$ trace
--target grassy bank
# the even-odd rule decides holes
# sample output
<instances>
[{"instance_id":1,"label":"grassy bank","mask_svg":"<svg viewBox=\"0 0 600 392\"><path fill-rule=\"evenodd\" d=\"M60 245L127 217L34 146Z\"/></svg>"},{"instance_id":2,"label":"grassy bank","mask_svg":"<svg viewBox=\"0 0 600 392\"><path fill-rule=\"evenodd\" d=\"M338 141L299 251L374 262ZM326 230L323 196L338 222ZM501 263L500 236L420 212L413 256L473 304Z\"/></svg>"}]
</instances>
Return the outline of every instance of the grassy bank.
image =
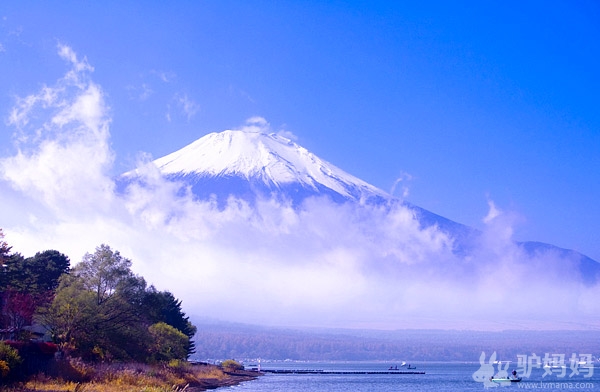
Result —
<instances>
[{"instance_id":1,"label":"grassy bank","mask_svg":"<svg viewBox=\"0 0 600 392\"><path fill-rule=\"evenodd\" d=\"M181 391L194 392L234 385L254 379L260 374L256 372L251 372L240 370L231 371L212 365L195 365L180 362L167 365L124 364L98 365L90 365L74 362L57 369L59 375L51 377L46 375L38 375L26 381L9 387L3 390L12 392L23 391L57 392L61 391L78 392L152 392Z\"/></svg>"}]
</instances>

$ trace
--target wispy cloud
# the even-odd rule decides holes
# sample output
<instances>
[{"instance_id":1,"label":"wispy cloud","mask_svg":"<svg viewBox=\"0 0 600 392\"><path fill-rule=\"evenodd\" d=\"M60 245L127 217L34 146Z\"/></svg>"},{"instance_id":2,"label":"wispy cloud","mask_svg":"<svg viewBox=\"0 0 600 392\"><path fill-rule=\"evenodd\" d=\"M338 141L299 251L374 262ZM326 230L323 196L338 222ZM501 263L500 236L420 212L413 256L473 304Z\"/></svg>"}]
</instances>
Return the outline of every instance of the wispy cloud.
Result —
<instances>
[{"instance_id":1,"label":"wispy cloud","mask_svg":"<svg viewBox=\"0 0 600 392\"><path fill-rule=\"evenodd\" d=\"M230 84L228 89L229 93L231 96L240 97L249 102L250 103L254 104L257 102L256 101L247 91L243 90L240 89L231 84Z\"/></svg>"},{"instance_id":2,"label":"wispy cloud","mask_svg":"<svg viewBox=\"0 0 600 392\"><path fill-rule=\"evenodd\" d=\"M162 71L152 70L150 73L155 76L159 78L162 82L166 83L170 83L171 82L176 78L176 74L174 72L168 71Z\"/></svg>"},{"instance_id":3,"label":"wispy cloud","mask_svg":"<svg viewBox=\"0 0 600 392\"><path fill-rule=\"evenodd\" d=\"M183 113L186 117L188 122L198 113L200 109L200 105L188 97L187 93L182 95L178 94L176 96L176 101Z\"/></svg>"},{"instance_id":4,"label":"wispy cloud","mask_svg":"<svg viewBox=\"0 0 600 392\"><path fill-rule=\"evenodd\" d=\"M269 134L274 133L287 139L295 141L299 138L294 134L294 133L288 130L282 129L275 131L271 125L264 117L260 116L253 116L245 120L244 124L238 127L239 130L246 132L265 133Z\"/></svg>"},{"instance_id":5,"label":"wispy cloud","mask_svg":"<svg viewBox=\"0 0 600 392\"><path fill-rule=\"evenodd\" d=\"M109 126L110 120L102 89L89 78L89 72L94 71L85 59L80 61L70 47L59 45L59 55L69 63L70 68L64 77L53 86L43 86L38 93L17 99L16 106L11 110L8 123L17 129L15 140L18 144L18 152L14 157L5 158L0 161L0 174L17 189L31 196L35 196L49 206L55 207L60 204L86 203L89 198L96 199L100 194L108 198L112 188L112 182L105 174L112 164L113 154L109 147Z\"/></svg>"},{"instance_id":6,"label":"wispy cloud","mask_svg":"<svg viewBox=\"0 0 600 392\"><path fill-rule=\"evenodd\" d=\"M264 118L260 116L254 116L247 119L244 124L240 129L246 132L259 132L266 133L270 131L271 127L268 121Z\"/></svg>"},{"instance_id":7,"label":"wispy cloud","mask_svg":"<svg viewBox=\"0 0 600 392\"><path fill-rule=\"evenodd\" d=\"M415 211L400 203L384 206L337 204L325 198L309 198L298 209L289 202L266 199L251 205L234 197L219 205L215 200L197 200L184 184L164 180L146 156L139 161L140 181L132 183L125 191L117 192L108 173L114 159L110 146L110 113L102 88L91 80L92 67L76 55L71 48L60 46L58 51L68 64L67 76L31 95L17 100L8 122L21 133L15 155L0 159L0 205L11 207L0 222L13 249L27 254L53 248L67 253L74 262L100 243L107 243L134 260L134 270L162 289L169 289L182 299L187 312L236 321L270 324L397 328L410 327L449 327L470 328L509 325L535 327L540 322L556 327L566 320L590 325L598 322L600 287L580 284L576 261L559 253L548 252L531 255L511 240L516 215L499 210L491 201L484 231L474 238L469 251L456 252L457 240L438 226L424 226ZM263 117L253 117L239 128L260 131L271 128ZM403 174L401 182L411 179Z\"/></svg>"},{"instance_id":8,"label":"wispy cloud","mask_svg":"<svg viewBox=\"0 0 600 392\"><path fill-rule=\"evenodd\" d=\"M492 222L502 214L502 212L497 208L495 204L492 200L488 200L488 204L489 208L488 213L483 219L484 223L488 224Z\"/></svg>"},{"instance_id":9,"label":"wispy cloud","mask_svg":"<svg viewBox=\"0 0 600 392\"><path fill-rule=\"evenodd\" d=\"M88 72L93 72L94 68L89 64L86 57L80 60L77 56L73 49L66 45L59 43L58 46L58 50L59 56L70 63L72 67L67 73L64 78L66 80L78 86L81 86L81 83L86 83L86 80L81 80L82 76L84 79L87 73Z\"/></svg>"},{"instance_id":10,"label":"wispy cloud","mask_svg":"<svg viewBox=\"0 0 600 392\"><path fill-rule=\"evenodd\" d=\"M156 94L156 90L161 91L161 85L170 84L177 78L175 72L151 70L140 75L141 81L137 83L129 84L126 88L128 91L132 100L145 101Z\"/></svg>"},{"instance_id":11,"label":"wispy cloud","mask_svg":"<svg viewBox=\"0 0 600 392\"><path fill-rule=\"evenodd\" d=\"M406 198L409 196L410 190L408 183L413 180L413 176L408 173L402 172L398 178L396 180L392 186L390 191L390 195L396 196L396 190L398 186L401 186L402 193L401 196L402 198Z\"/></svg>"},{"instance_id":12,"label":"wispy cloud","mask_svg":"<svg viewBox=\"0 0 600 392\"><path fill-rule=\"evenodd\" d=\"M126 87L126 88L130 95L130 99L132 100L145 101L149 99L154 93L154 91L151 86L147 83L143 83L139 86L130 85Z\"/></svg>"}]
</instances>

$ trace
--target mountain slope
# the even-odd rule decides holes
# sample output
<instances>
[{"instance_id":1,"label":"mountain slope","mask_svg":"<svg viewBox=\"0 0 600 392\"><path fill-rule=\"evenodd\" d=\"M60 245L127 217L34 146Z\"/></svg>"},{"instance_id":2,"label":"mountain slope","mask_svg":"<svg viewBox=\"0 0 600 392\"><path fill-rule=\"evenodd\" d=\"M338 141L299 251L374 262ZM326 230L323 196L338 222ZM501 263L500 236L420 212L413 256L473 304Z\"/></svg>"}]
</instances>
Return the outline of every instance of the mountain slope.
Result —
<instances>
[{"instance_id":1,"label":"mountain slope","mask_svg":"<svg viewBox=\"0 0 600 392\"><path fill-rule=\"evenodd\" d=\"M310 195L327 195L338 201L344 199L357 201L374 200L383 200L389 197L386 193L330 164L316 156L287 138L274 134L255 132L229 130L219 133L212 133L175 152L153 161L157 168L167 178L180 180L192 186L195 194L202 198L212 194L226 198L230 194L240 194L247 197L251 195L271 195L275 192L288 194L294 201L298 201ZM126 173L125 177L135 177L136 171ZM215 180L222 183L216 185Z\"/></svg>"},{"instance_id":2,"label":"mountain slope","mask_svg":"<svg viewBox=\"0 0 600 392\"><path fill-rule=\"evenodd\" d=\"M526 328L559 329L567 323L585 329L597 327L599 308L595 299L600 291L600 264L576 252L541 243L513 241L511 224L503 219L491 219L482 230L476 230L394 197L326 162L290 140L278 135L243 131L226 131L210 134L175 152L125 174L119 178L122 195L141 230L150 230L156 244L148 244L148 257L162 251L168 263L153 265L158 280L169 279L188 293L185 301L219 319L266 325L345 326L378 325L384 328L456 328L479 329ZM176 246L162 250L162 243L175 241ZM239 301L250 296L257 300Z\"/></svg>"},{"instance_id":3,"label":"mountain slope","mask_svg":"<svg viewBox=\"0 0 600 392\"><path fill-rule=\"evenodd\" d=\"M151 162L164 178L183 184L191 190L195 198L205 200L216 197L219 207L225 206L229 197L234 196L251 204L259 198L273 198L292 201L296 208L310 196L326 197L337 203L347 202L377 206L390 210L400 205L409 210L421 229L434 228L448 236L452 242L452 252L459 257L467 257L481 244L482 238L481 232L391 196L385 192L349 174L281 135L252 131L229 131L211 133L177 151ZM532 257L547 254L553 254L573 263L573 268L579 271L581 281L591 285L600 280L600 264L576 252L558 248L552 245L534 242L514 243ZM125 187L142 176L141 171L137 169L124 174L120 180Z\"/></svg>"}]
</instances>

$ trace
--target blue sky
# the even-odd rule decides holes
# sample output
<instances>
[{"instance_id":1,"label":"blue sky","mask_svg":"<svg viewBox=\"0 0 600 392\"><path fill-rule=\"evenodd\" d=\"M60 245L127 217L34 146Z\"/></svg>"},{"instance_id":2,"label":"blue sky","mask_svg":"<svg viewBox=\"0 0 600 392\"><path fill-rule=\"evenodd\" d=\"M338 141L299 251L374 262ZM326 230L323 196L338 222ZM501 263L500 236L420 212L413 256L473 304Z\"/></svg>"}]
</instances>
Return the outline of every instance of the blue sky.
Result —
<instances>
[{"instance_id":1,"label":"blue sky","mask_svg":"<svg viewBox=\"0 0 600 392\"><path fill-rule=\"evenodd\" d=\"M593 1L472 2L422 2L206 1L144 2L6 1L0 4L0 108L1 114L0 157L15 154L14 131L8 120L16 101L63 77L68 66L58 54L58 45L67 45L94 68L92 79L102 88L110 114L110 144L116 158L110 170L115 174L131 169L141 151L161 157L208 133L238 127L252 116L264 116L274 130L285 130L297 136L297 142L324 159L388 192L399 177L409 190L406 200L450 219L479 228L492 200L499 209L516 215L515 239L536 240L576 249L600 261L598 236L600 217L600 5Z\"/></svg>"}]
</instances>

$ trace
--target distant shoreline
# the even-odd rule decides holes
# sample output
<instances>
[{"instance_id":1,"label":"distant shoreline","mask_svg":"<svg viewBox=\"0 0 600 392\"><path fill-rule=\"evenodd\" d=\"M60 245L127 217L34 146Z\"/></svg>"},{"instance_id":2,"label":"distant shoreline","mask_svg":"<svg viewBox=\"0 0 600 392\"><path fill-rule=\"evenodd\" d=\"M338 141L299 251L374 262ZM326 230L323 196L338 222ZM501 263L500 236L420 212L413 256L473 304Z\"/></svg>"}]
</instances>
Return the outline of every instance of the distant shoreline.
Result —
<instances>
[{"instance_id":1,"label":"distant shoreline","mask_svg":"<svg viewBox=\"0 0 600 392\"><path fill-rule=\"evenodd\" d=\"M569 357L573 353L598 353L600 349L600 330L560 330L554 331L516 330L494 331L444 330L372 330L289 328L284 328L228 323L204 323L200 320L193 323L198 326L198 332L195 336L196 351L194 355L198 358L219 358L228 357L269 360L352 361L477 361L482 351L489 353L496 351L500 358L517 360L517 355L521 354L561 352Z\"/></svg>"}]
</instances>

